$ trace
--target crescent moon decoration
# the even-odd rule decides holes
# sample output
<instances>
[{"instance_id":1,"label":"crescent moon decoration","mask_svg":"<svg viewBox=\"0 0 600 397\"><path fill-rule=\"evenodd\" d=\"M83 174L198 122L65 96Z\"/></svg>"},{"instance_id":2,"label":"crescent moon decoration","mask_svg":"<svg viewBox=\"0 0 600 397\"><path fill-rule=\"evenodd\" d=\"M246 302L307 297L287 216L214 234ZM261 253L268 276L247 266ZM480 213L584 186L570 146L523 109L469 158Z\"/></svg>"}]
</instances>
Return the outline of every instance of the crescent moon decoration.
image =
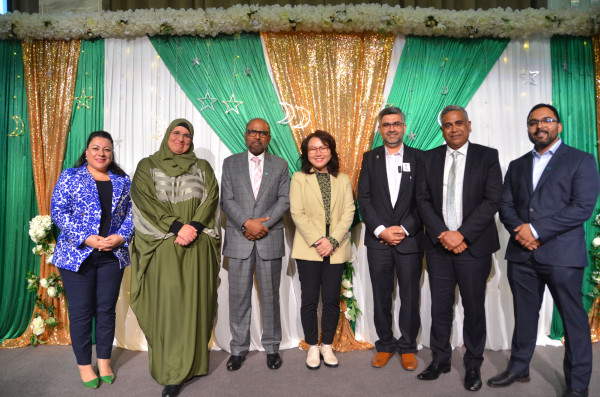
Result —
<instances>
[{"instance_id":1,"label":"crescent moon decoration","mask_svg":"<svg viewBox=\"0 0 600 397\"><path fill-rule=\"evenodd\" d=\"M279 124L286 125L290 124L291 120L295 117L294 107L290 104L286 102L279 102L282 107L285 115L284 119L281 120L277 122Z\"/></svg>"},{"instance_id":2,"label":"crescent moon decoration","mask_svg":"<svg viewBox=\"0 0 600 397\"><path fill-rule=\"evenodd\" d=\"M21 118L17 115L12 115L11 118L16 124L15 129L8 134L9 137L17 137L23 135L24 127L24 123Z\"/></svg>"},{"instance_id":3,"label":"crescent moon decoration","mask_svg":"<svg viewBox=\"0 0 600 397\"><path fill-rule=\"evenodd\" d=\"M442 124L441 115L441 110L438 114L438 123L440 126L441 128Z\"/></svg>"},{"instance_id":4,"label":"crescent moon decoration","mask_svg":"<svg viewBox=\"0 0 600 397\"><path fill-rule=\"evenodd\" d=\"M441 91L442 96L443 95L447 95L449 91L449 88L446 86L444 86Z\"/></svg>"},{"instance_id":5,"label":"crescent moon decoration","mask_svg":"<svg viewBox=\"0 0 600 397\"><path fill-rule=\"evenodd\" d=\"M310 120L310 114L307 109L301 106L296 106L296 108L301 114L301 119L300 123L291 126L294 128L302 129L306 127L309 124Z\"/></svg>"}]
</instances>

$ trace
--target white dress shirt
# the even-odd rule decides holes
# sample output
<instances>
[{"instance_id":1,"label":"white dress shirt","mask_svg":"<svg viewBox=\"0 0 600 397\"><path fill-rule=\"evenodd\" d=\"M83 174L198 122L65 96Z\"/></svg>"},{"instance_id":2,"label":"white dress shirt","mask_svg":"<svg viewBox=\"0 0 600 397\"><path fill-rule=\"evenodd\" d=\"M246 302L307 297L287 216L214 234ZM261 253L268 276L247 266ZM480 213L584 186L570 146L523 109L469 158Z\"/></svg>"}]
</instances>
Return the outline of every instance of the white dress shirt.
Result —
<instances>
[{"instance_id":1,"label":"white dress shirt","mask_svg":"<svg viewBox=\"0 0 600 397\"><path fill-rule=\"evenodd\" d=\"M399 194L402 177L402 172L398 171L403 169L403 162L404 144L402 144L399 150L395 153L389 153L388 148L384 146L386 165L386 170L388 186L390 194L390 200L393 208L394 207L398 198ZM379 238L380 233L387 228L383 225L379 225L374 231L374 235ZM409 235L405 228L401 226L407 236Z\"/></svg>"},{"instance_id":2,"label":"white dress shirt","mask_svg":"<svg viewBox=\"0 0 600 397\"><path fill-rule=\"evenodd\" d=\"M557 142L545 152L542 154L538 153L534 148L532 151L533 156L532 179L532 185L534 190L536 189L538 182L552 157L563 141L559 138ZM529 224L532 234L538 240L539 236L531 223Z\"/></svg>"},{"instance_id":3,"label":"white dress shirt","mask_svg":"<svg viewBox=\"0 0 600 397\"><path fill-rule=\"evenodd\" d=\"M455 200L457 221L459 227L462 225L463 213L462 203L465 166L469 142L468 142L456 151L448 146L447 147L444 170L443 183L443 193L442 210L444 221L448 225L446 203L447 199L448 181L449 172L453 161L452 155L455 151L459 153L456 158Z\"/></svg>"},{"instance_id":4,"label":"white dress shirt","mask_svg":"<svg viewBox=\"0 0 600 397\"><path fill-rule=\"evenodd\" d=\"M253 177L255 169L257 165L255 163L252 159L257 156L260 160L260 164L259 166L263 171L264 169L264 164L265 152L263 151L260 155L256 156L254 155L249 151L248 151L249 173L249 175L253 191L255 190L257 186L255 186L254 178Z\"/></svg>"}]
</instances>

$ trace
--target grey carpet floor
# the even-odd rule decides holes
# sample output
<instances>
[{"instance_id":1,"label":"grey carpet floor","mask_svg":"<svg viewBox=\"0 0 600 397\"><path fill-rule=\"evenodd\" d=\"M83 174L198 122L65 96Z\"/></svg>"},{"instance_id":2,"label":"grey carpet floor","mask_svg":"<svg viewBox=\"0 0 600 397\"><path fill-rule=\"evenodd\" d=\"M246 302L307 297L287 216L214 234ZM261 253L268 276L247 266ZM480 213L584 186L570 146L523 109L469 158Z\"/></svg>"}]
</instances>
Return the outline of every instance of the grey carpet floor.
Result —
<instances>
[{"instance_id":1,"label":"grey carpet floor","mask_svg":"<svg viewBox=\"0 0 600 397\"><path fill-rule=\"evenodd\" d=\"M451 373L443 374L437 381L419 381L415 375L425 368L430 361L431 353L427 348L418 353L419 365L415 372L407 372L402 369L398 354L382 369L371 368L370 362L375 351L353 352L337 355L340 362L339 368L328 368L324 366L315 371L308 370L304 365L305 353L297 349L282 351L283 365L279 370L270 370L266 367L264 352L251 352L240 371L228 372L225 365L229 355L223 351L212 351L210 358L210 373L202 377L197 377L186 383L180 396L328 396L343 397L366 396L416 396L420 397L471 396L513 396L562 396L565 387L562 368L564 347L537 347L531 366L531 382L522 384L515 384L508 388L494 389L486 385L477 393L465 391L462 385L464 370L462 363L463 348L453 351ZM97 390L85 389L81 383L73 354L70 346L40 346L15 349L0 349L0 396L126 396L161 396L162 386L156 383L149 374L147 353L114 348L113 353L113 367L117 376L114 385L102 384ZM482 372L483 382L505 368L509 355L508 351L493 351L485 350ZM590 396L600 396L600 379L595 369L590 388ZM594 344L594 368L600 368L600 344Z\"/></svg>"}]
</instances>

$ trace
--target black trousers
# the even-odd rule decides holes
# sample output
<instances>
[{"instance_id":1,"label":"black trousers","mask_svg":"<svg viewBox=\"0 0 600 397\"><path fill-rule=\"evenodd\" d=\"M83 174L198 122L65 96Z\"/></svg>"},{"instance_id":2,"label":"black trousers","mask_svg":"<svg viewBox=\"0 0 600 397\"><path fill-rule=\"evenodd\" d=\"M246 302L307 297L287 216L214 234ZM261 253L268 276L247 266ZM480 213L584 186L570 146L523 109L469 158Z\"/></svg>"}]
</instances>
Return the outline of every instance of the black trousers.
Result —
<instances>
[{"instance_id":1,"label":"black trousers","mask_svg":"<svg viewBox=\"0 0 600 397\"><path fill-rule=\"evenodd\" d=\"M584 271L582 267L553 266L538 264L532 257L528 262L520 263L508 261L507 275L513 296L515 322L511 350L511 356L508 367L509 372L519 374L528 374L530 362L536 346L539 313L546 284L549 289L563 321L565 336L565 354L563 364L564 375L567 388L574 389L588 389L592 371L592 351L590 331L588 316L584 309L582 301L582 283Z\"/></svg>"},{"instance_id":2,"label":"black trousers","mask_svg":"<svg viewBox=\"0 0 600 397\"><path fill-rule=\"evenodd\" d=\"M374 304L374 322L378 338L375 345L377 351L390 353L397 350L400 354L417 352L417 338L420 327L420 280L422 272L422 253L408 254L402 254L392 248L380 249L367 248L367 252ZM392 299L394 287L394 271L396 274L401 304L399 312L399 327L401 334L400 338L396 339L393 334L392 317Z\"/></svg>"},{"instance_id":3,"label":"black trousers","mask_svg":"<svg viewBox=\"0 0 600 397\"><path fill-rule=\"evenodd\" d=\"M319 338L317 309L320 294L322 299L322 313L321 320L322 344L332 344L340 315L340 295L344 264L330 264L330 258L326 257L322 262L318 261L296 260L301 286L301 319L306 343L310 345L317 345Z\"/></svg>"},{"instance_id":4,"label":"black trousers","mask_svg":"<svg viewBox=\"0 0 600 397\"><path fill-rule=\"evenodd\" d=\"M119 263L115 256L99 255L94 253L82 263L78 273L64 269L59 269L68 302L71 341L78 365L91 365L92 341L92 319L95 318L96 355L100 359L110 359L115 331L115 310L121 282L123 275L123 270L119 268Z\"/></svg>"},{"instance_id":5,"label":"black trousers","mask_svg":"<svg viewBox=\"0 0 600 397\"><path fill-rule=\"evenodd\" d=\"M456 286L458 285L464 310L463 335L466 351L463 359L466 368L478 368L482 365L486 336L485 295L487 278L491 269L491 255L478 258L474 257L467 251L457 255L449 252L427 251L427 265L431 294L431 318L432 322L430 338L430 344L433 355L433 361L444 363L450 361L452 350L450 342Z\"/></svg>"}]
</instances>

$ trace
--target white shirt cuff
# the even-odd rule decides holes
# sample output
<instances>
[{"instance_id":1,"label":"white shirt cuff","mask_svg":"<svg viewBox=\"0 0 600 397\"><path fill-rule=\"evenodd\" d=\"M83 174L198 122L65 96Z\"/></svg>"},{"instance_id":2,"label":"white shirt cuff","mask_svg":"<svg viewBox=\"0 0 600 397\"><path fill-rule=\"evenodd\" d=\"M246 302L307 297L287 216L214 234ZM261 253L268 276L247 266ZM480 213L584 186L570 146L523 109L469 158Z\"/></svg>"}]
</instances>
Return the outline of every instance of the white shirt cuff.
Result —
<instances>
[{"instance_id":1,"label":"white shirt cuff","mask_svg":"<svg viewBox=\"0 0 600 397\"><path fill-rule=\"evenodd\" d=\"M387 228L383 225L379 225L374 231L374 235L378 238L379 238L380 233L384 231Z\"/></svg>"},{"instance_id":2,"label":"white shirt cuff","mask_svg":"<svg viewBox=\"0 0 600 397\"><path fill-rule=\"evenodd\" d=\"M539 239L539 236L537 232L531 223L530 222L529 226L532 233L535 238L535 239Z\"/></svg>"}]
</instances>

